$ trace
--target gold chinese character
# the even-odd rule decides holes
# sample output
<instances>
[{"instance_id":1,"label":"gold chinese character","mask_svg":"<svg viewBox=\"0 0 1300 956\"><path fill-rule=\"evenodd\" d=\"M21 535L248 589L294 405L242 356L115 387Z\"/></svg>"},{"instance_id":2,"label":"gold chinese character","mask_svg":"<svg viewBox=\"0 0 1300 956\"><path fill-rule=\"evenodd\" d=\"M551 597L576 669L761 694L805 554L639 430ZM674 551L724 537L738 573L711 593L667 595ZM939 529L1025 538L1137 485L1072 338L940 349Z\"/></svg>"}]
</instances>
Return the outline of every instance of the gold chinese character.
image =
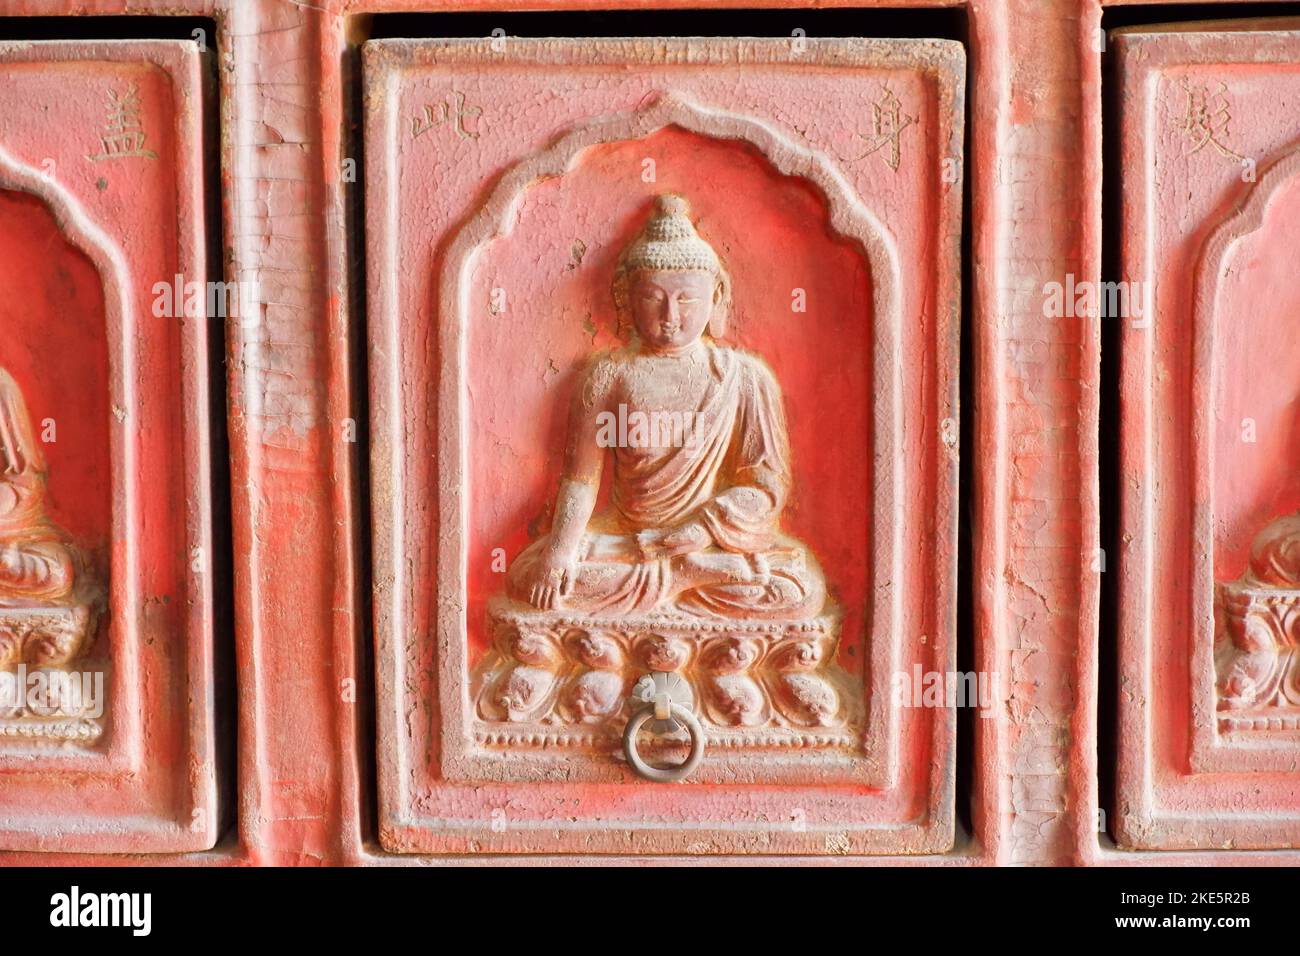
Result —
<instances>
[{"instance_id":1,"label":"gold chinese character","mask_svg":"<svg viewBox=\"0 0 1300 956\"><path fill-rule=\"evenodd\" d=\"M896 171L899 167L901 158L900 134L906 128L916 122L916 117L902 113L902 104L887 86L882 95L872 105L872 132L855 134L868 144L867 150L850 162L855 162L889 146L885 159L891 169Z\"/></svg>"},{"instance_id":2,"label":"gold chinese character","mask_svg":"<svg viewBox=\"0 0 1300 956\"><path fill-rule=\"evenodd\" d=\"M146 135L141 119L141 106L137 87L133 83L120 95L110 88L105 128L100 138L101 152L86 156L87 160L94 161L131 157L157 159L156 153L146 147Z\"/></svg>"},{"instance_id":3,"label":"gold chinese character","mask_svg":"<svg viewBox=\"0 0 1300 956\"><path fill-rule=\"evenodd\" d=\"M453 91L451 95L454 105L444 101L435 106L426 105L423 109L422 116L412 119L412 139L416 138L433 128L451 121L458 136L462 138L477 139L481 133L477 121L473 130L468 129L465 123L467 117L478 119L483 113L482 107L465 107L466 98L464 93Z\"/></svg>"}]
</instances>

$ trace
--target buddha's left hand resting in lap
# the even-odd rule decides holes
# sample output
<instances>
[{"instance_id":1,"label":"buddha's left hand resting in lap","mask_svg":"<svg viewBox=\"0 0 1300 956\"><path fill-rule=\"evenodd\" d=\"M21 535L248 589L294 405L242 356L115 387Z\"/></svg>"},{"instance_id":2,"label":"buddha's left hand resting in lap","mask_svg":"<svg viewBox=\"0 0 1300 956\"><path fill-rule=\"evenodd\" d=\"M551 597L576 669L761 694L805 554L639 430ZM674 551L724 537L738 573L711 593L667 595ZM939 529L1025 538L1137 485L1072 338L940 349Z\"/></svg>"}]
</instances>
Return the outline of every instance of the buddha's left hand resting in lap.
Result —
<instances>
[{"instance_id":1,"label":"buddha's left hand resting in lap","mask_svg":"<svg viewBox=\"0 0 1300 956\"><path fill-rule=\"evenodd\" d=\"M564 472L556 502L552 531L527 547L509 568L510 595L540 609L614 615L669 610L731 618L802 619L820 614L827 597L823 576L810 552L780 530L780 517L791 488L790 455L780 392L772 372L760 358L717 343L725 322L729 280L717 253L697 233L680 196L661 196L649 223L619 258L614 285L615 306L635 330L628 346L594 356L585 369L572 407ZM595 514L607 448L614 463L609 508Z\"/></svg>"},{"instance_id":2,"label":"buddha's left hand resting in lap","mask_svg":"<svg viewBox=\"0 0 1300 956\"><path fill-rule=\"evenodd\" d=\"M41 447L36 440L22 394L13 378L5 369L0 368L0 607L49 606L70 603L76 583L76 560L62 533L47 518L44 507L45 483L45 465Z\"/></svg>"}]
</instances>

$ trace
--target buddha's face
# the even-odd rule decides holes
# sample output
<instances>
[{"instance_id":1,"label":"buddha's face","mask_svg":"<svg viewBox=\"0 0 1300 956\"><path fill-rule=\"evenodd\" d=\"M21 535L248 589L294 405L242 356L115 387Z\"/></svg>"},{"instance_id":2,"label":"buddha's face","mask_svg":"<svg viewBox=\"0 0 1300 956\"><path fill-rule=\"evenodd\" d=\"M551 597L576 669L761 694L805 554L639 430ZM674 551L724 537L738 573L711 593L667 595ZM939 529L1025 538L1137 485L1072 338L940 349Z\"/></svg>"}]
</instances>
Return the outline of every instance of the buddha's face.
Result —
<instances>
[{"instance_id":1,"label":"buddha's face","mask_svg":"<svg viewBox=\"0 0 1300 956\"><path fill-rule=\"evenodd\" d=\"M628 305L642 344L654 351L675 351L690 345L701 336L722 296L722 287L717 277L709 271L662 271L640 270L633 274L629 287Z\"/></svg>"}]
</instances>

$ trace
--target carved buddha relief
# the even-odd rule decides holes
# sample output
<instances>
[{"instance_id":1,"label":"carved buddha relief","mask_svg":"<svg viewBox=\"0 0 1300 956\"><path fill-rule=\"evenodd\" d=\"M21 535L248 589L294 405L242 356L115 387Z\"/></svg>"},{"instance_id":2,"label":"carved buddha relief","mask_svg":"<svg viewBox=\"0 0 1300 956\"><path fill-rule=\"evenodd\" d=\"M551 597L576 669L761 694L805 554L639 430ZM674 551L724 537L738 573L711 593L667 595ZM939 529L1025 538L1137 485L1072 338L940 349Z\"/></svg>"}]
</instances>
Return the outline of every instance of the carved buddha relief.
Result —
<instances>
[{"instance_id":1,"label":"carved buddha relief","mask_svg":"<svg viewBox=\"0 0 1300 956\"><path fill-rule=\"evenodd\" d=\"M1271 521L1256 537L1252 545L1248 569L1239 581L1219 583L1216 588L1216 634L1215 663L1218 676L1218 704L1224 730L1300 729L1300 668L1295 652L1300 639L1300 514L1292 514Z\"/></svg>"},{"instance_id":2,"label":"carved buddha relief","mask_svg":"<svg viewBox=\"0 0 1300 956\"><path fill-rule=\"evenodd\" d=\"M397 850L535 850L539 833L560 830L563 847L711 852L763 843L829 853L829 831L870 852L951 844L948 798L954 723L949 707L903 704L890 695L895 673L951 669L956 513L956 367L961 192L941 172L961 151L961 48L945 42L826 41L793 65L786 47L766 40L523 41L494 59L484 44L373 40L365 48L367 155L384 158L368 174L368 272L378 710L384 846ZM808 814L807 833L775 832L794 799ZM897 108L897 124L861 122L863 103ZM732 796L751 810L747 822L734 818Z\"/></svg>"},{"instance_id":3,"label":"carved buddha relief","mask_svg":"<svg viewBox=\"0 0 1300 956\"><path fill-rule=\"evenodd\" d=\"M800 619L819 613L826 597L821 573L803 545L780 532L780 514L791 485L789 445L779 388L769 368L758 358L722 344L728 279L714 250L696 233L681 197L663 196L641 236L623 253L616 273L614 299L634 324L633 340L624 348L596 355L584 371L573 408L554 531L534 542L515 562L509 579L512 596L541 610L559 609L617 615L667 610L710 616ZM612 502L606 510L593 514L607 450L613 467ZM614 431L624 420L633 424L620 435Z\"/></svg>"},{"instance_id":4,"label":"carved buddha relief","mask_svg":"<svg viewBox=\"0 0 1300 956\"><path fill-rule=\"evenodd\" d=\"M571 400L562 474L551 529L531 542L510 565L505 592L489 604L494 651L479 669L478 713L486 723L506 726L606 725L615 731L631 706L657 695L647 676L658 676L658 690L692 713L698 709L709 732L749 731L751 746L777 745L772 729L841 727L861 709L835 663L838 625L822 570L808 546L782 530L781 516L792 489L790 442L779 384L763 358L725 344L731 277L717 252L697 231L684 196L660 194L643 228L617 259L611 295L627 343L589 357ZM597 506L605 469L610 469L608 503Z\"/></svg>"},{"instance_id":5,"label":"carved buddha relief","mask_svg":"<svg viewBox=\"0 0 1300 956\"><path fill-rule=\"evenodd\" d=\"M146 42L0 44L0 79L10 106L0 138L0 453L0 757L6 812L0 820L0 848L23 851L49 850L53 833L63 851L93 853L175 853L211 849L221 827L215 741L224 724L216 698L217 598L226 588L215 557L212 500L221 413L211 402L209 349L215 327L204 314L158 295L161 283L193 289L209 276L205 252L204 118L211 106L202 88L202 52L194 43Z\"/></svg>"},{"instance_id":6,"label":"carved buddha relief","mask_svg":"<svg viewBox=\"0 0 1300 956\"><path fill-rule=\"evenodd\" d=\"M34 429L22 391L7 370L0 366L0 735L24 737L86 738L99 735L99 722L82 711L96 703L69 691L68 671L92 643L100 592L83 555L48 515L45 504L47 470L43 451Z\"/></svg>"}]
</instances>

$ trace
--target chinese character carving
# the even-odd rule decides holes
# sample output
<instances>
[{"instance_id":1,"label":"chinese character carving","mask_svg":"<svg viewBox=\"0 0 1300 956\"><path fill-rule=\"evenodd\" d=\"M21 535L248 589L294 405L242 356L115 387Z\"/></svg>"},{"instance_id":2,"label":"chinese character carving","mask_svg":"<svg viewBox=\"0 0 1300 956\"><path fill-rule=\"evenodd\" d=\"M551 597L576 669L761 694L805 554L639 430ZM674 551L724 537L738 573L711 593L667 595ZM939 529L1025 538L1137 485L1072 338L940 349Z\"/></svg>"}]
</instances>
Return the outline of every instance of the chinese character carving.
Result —
<instances>
[{"instance_id":1,"label":"chinese character carving","mask_svg":"<svg viewBox=\"0 0 1300 956\"><path fill-rule=\"evenodd\" d=\"M132 83L121 95L110 88L105 128L101 136L101 152L86 157L90 162L130 157L157 159L157 154L146 146L146 136L141 117L141 106L137 87Z\"/></svg>"},{"instance_id":2,"label":"chinese character carving","mask_svg":"<svg viewBox=\"0 0 1300 956\"><path fill-rule=\"evenodd\" d=\"M81 738L98 736L99 723L72 711L72 703L47 700L50 689L67 685L50 677L64 673L86 651L93 637L97 588L89 576L83 557L45 512L46 469L42 449L35 436L22 393L9 373L0 367L0 736ZM33 710L32 676L40 674L37 710Z\"/></svg>"},{"instance_id":3,"label":"chinese character carving","mask_svg":"<svg viewBox=\"0 0 1300 956\"><path fill-rule=\"evenodd\" d=\"M901 132L915 122L917 118L903 112L901 102L887 86L881 95L872 105L872 130L870 134L858 133L858 137L864 140L868 145L864 152L850 162L856 162L883 149L889 148L884 155L889 168L896 171L901 163Z\"/></svg>"},{"instance_id":4,"label":"chinese character carving","mask_svg":"<svg viewBox=\"0 0 1300 956\"><path fill-rule=\"evenodd\" d=\"M541 727L551 743L585 743L602 731L616 736L633 683L648 672L676 673L710 734L730 733L730 747L847 746L854 738L847 725L860 713L860 695L835 663L839 617L828 605L826 580L810 549L781 528L781 517L793 483L783 401L775 376L761 358L723 344L732 280L715 250L698 234L683 197L663 195L645 226L618 259L613 286L614 305L630 335L628 345L590 358L572 403L565 466L550 532L535 539L509 567L507 591L488 606L493 649L477 676L480 743L528 747ZM612 467L608 507L596 509L605 468Z\"/></svg>"},{"instance_id":5,"label":"chinese character carving","mask_svg":"<svg viewBox=\"0 0 1300 956\"><path fill-rule=\"evenodd\" d=\"M451 123L457 135L462 138L475 139L479 138L480 132L478 118L482 116L483 108L475 106L466 107L466 97L464 93L454 91L451 95L451 102L443 101L435 106L427 105L423 108L422 115L412 120L412 139L417 138L426 132L445 123ZM475 119L474 129L469 129L466 124L466 117Z\"/></svg>"},{"instance_id":6,"label":"chinese character carving","mask_svg":"<svg viewBox=\"0 0 1300 956\"><path fill-rule=\"evenodd\" d=\"M1192 155L1211 145L1224 157L1240 162L1245 158L1227 146L1228 128L1231 118L1231 105L1226 94L1226 85L1220 81L1212 92L1206 85L1188 86L1184 81L1183 88L1186 98L1186 107L1177 129L1184 134L1189 144L1183 155Z\"/></svg>"}]
</instances>

